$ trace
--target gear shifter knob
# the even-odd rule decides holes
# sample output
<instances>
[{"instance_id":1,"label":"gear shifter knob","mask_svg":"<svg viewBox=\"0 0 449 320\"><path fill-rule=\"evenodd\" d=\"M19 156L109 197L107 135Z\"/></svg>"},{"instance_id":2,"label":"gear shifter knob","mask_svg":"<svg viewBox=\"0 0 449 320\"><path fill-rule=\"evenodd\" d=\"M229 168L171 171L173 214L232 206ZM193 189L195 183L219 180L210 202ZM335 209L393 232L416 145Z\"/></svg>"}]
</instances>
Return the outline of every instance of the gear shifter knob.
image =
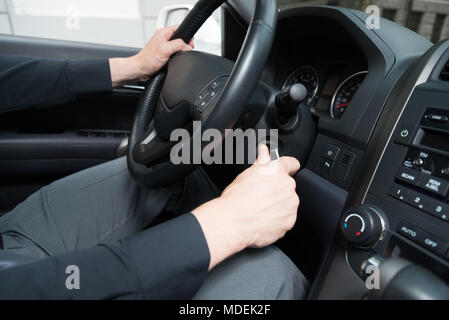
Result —
<instances>
[{"instance_id":1,"label":"gear shifter knob","mask_svg":"<svg viewBox=\"0 0 449 320\"><path fill-rule=\"evenodd\" d=\"M306 87L299 83L289 86L285 88L277 94L275 102L277 108L280 114L281 118L285 118L288 119L296 114L297 108L300 103L306 98L308 93Z\"/></svg>"}]
</instances>

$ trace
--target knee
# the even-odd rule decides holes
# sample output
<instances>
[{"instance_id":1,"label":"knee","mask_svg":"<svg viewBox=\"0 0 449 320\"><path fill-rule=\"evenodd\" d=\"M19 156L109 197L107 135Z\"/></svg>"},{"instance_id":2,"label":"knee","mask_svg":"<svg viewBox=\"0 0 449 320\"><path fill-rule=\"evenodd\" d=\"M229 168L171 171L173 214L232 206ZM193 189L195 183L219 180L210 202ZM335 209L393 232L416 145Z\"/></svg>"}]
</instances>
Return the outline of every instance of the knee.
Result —
<instances>
[{"instance_id":1,"label":"knee","mask_svg":"<svg viewBox=\"0 0 449 320\"><path fill-rule=\"evenodd\" d=\"M265 298L272 300L297 300L304 299L306 295L306 291L308 287L308 282L300 270L296 266L281 250L273 246L262 249L249 249L248 256L253 254L257 256L256 261L257 265L254 266L255 270L254 270L261 282ZM261 279L267 279L265 281Z\"/></svg>"},{"instance_id":2,"label":"knee","mask_svg":"<svg viewBox=\"0 0 449 320\"><path fill-rule=\"evenodd\" d=\"M195 298L202 300L216 299L221 300L286 300L301 299L305 298L308 283L306 279L290 259L279 249L275 247L268 247L263 249L248 249L235 256L222 264L213 270Z\"/></svg>"}]
</instances>

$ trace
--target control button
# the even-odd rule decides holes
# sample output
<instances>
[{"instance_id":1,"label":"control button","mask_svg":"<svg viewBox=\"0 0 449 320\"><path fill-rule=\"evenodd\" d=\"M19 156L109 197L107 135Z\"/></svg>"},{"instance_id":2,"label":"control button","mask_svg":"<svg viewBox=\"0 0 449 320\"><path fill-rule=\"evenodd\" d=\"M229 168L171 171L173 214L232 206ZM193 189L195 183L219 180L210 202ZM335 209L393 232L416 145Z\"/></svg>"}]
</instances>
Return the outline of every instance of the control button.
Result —
<instances>
[{"instance_id":1,"label":"control button","mask_svg":"<svg viewBox=\"0 0 449 320\"><path fill-rule=\"evenodd\" d=\"M220 83L218 79L214 81L210 84L211 91L212 90L213 90L219 86L220 86Z\"/></svg>"},{"instance_id":2,"label":"control button","mask_svg":"<svg viewBox=\"0 0 449 320\"><path fill-rule=\"evenodd\" d=\"M384 228L385 224L383 218L382 219L383 214L380 209L370 206L359 206L348 209L343 215L340 224L342 234L348 242L356 246L365 248L374 246L379 241L383 239L385 229Z\"/></svg>"},{"instance_id":3,"label":"control button","mask_svg":"<svg viewBox=\"0 0 449 320\"><path fill-rule=\"evenodd\" d=\"M211 91L208 87L201 92L195 100L194 102L194 106L201 109L201 108L207 106L203 102L206 97L208 96Z\"/></svg>"},{"instance_id":4,"label":"control button","mask_svg":"<svg viewBox=\"0 0 449 320\"><path fill-rule=\"evenodd\" d=\"M399 200L403 201L407 201L409 196L409 191L405 188L397 184L394 184L390 191L390 195Z\"/></svg>"},{"instance_id":5,"label":"control button","mask_svg":"<svg viewBox=\"0 0 449 320\"><path fill-rule=\"evenodd\" d=\"M361 236L364 232L366 228L366 223L364 219L358 214L354 213L349 214L344 220L343 224L343 228L348 232L349 232L352 237L357 237Z\"/></svg>"},{"instance_id":6,"label":"control button","mask_svg":"<svg viewBox=\"0 0 449 320\"><path fill-rule=\"evenodd\" d=\"M413 161L413 166L418 167L416 168L421 168L424 164L424 160L420 158Z\"/></svg>"},{"instance_id":7,"label":"control button","mask_svg":"<svg viewBox=\"0 0 449 320\"><path fill-rule=\"evenodd\" d=\"M210 94L208 95L204 98L200 104L199 108L197 109L201 112L203 112L206 108L209 103L212 99L212 97Z\"/></svg>"},{"instance_id":8,"label":"control button","mask_svg":"<svg viewBox=\"0 0 449 320\"><path fill-rule=\"evenodd\" d=\"M198 107L198 110L201 112L206 108L207 104L207 102L203 99L200 103Z\"/></svg>"},{"instance_id":9,"label":"control button","mask_svg":"<svg viewBox=\"0 0 449 320\"><path fill-rule=\"evenodd\" d=\"M394 140L396 143L405 144L410 144L412 140L412 136L415 130L415 126L407 125L397 126L394 136Z\"/></svg>"},{"instance_id":10,"label":"control button","mask_svg":"<svg viewBox=\"0 0 449 320\"><path fill-rule=\"evenodd\" d=\"M202 91L198 97L199 100L203 100L210 92L210 91L207 87L206 89Z\"/></svg>"},{"instance_id":11,"label":"control button","mask_svg":"<svg viewBox=\"0 0 449 320\"><path fill-rule=\"evenodd\" d=\"M340 148L334 145L330 144L329 144L325 152L324 157L325 157L333 161L335 161L339 152L340 152Z\"/></svg>"},{"instance_id":12,"label":"control button","mask_svg":"<svg viewBox=\"0 0 449 320\"><path fill-rule=\"evenodd\" d=\"M419 180L420 174L420 172L405 167L401 167L398 171L395 178L401 181L406 182L413 185L417 185Z\"/></svg>"},{"instance_id":13,"label":"control button","mask_svg":"<svg viewBox=\"0 0 449 320\"><path fill-rule=\"evenodd\" d=\"M449 166L448 168L442 169L441 174L449 176Z\"/></svg>"},{"instance_id":14,"label":"control button","mask_svg":"<svg viewBox=\"0 0 449 320\"><path fill-rule=\"evenodd\" d=\"M223 87L219 86L215 88L210 92L210 96L212 97L212 99L216 97L220 92L222 88Z\"/></svg>"},{"instance_id":15,"label":"control button","mask_svg":"<svg viewBox=\"0 0 449 320\"><path fill-rule=\"evenodd\" d=\"M449 221L449 205L446 204L435 200L431 199L429 203L429 205L426 211L428 213L440 219L445 221Z\"/></svg>"},{"instance_id":16,"label":"control button","mask_svg":"<svg viewBox=\"0 0 449 320\"><path fill-rule=\"evenodd\" d=\"M426 232L424 232L418 242L423 246L438 254L443 254L446 248L446 246L442 241L430 234Z\"/></svg>"},{"instance_id":17,"label":"control button","mask_svg":"<svg viewBox=\"0 0 449 320\"><path fill-rule=\"evenodd\" d=\"M439 178L429 175L424 175L421 177L421 181L419 181L418 186L426 190L441 196L445 197L447 194L449 190L449 182Z\"/></svg>"},{"instance_id":18,"label":"control button","mask_svg":"<svg viewBox=\"0 0 449 320\"><path fill-rule=\"evenodd\" d=\"M401 234L410 239L414 241L418 241L421 237L423 233L424 232L420 229L404 221L400 222L402 223L399 223L397 231Z\"/></svg>"},{"instance_id":19,"label":"control button","mask_svg":"<svg viewBox=\"0 0 449 320\"><path fill-rule=\"evenodd\" d=\"M406 202L419 209L425 211L427 211L430 206L430 204L429 199L425 196L417 192L411 191L409 193L409 197L406 201Z\"/></svg>"},{"instance_id":20,"label":"control button","mask_svg":"<svg viewBox=\"0 0 449 320\"><path fill-rule=\"evenodd\" d=\"M332 161L328 159L323 157L321 160L320 166L320 170L325 173L330 174L333 165L333 161Z\"/></svg>"}]
</instances>

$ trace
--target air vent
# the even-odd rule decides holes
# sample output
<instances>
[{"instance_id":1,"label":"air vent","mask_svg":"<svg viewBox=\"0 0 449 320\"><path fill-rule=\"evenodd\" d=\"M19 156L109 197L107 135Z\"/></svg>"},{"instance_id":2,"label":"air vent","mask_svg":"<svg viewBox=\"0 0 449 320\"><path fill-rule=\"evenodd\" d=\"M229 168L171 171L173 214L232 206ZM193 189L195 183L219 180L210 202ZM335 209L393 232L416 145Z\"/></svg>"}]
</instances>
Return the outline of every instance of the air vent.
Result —
<instances>
[{"instance_id":1,"label":"air vent","mask_svg":"<svg viewBox=\"0 0 449 320\"><path fill-rule=\"evenodd\" d=\"M351 166L353 161L356 155L350 152L344 151L343 155L342 156L340 161L343 165L347 166Z\"/></svg>"},{"instance_id":2,"label":"air vent","mask_svg":"<svg viewBox=\"0 0 449 320\"><path fill-rule=\"evenodd\" d=\"M443 69L440 74L439 79L443 81L449 81L449 60L445 65Z\"/></svg>"}]
</instances>

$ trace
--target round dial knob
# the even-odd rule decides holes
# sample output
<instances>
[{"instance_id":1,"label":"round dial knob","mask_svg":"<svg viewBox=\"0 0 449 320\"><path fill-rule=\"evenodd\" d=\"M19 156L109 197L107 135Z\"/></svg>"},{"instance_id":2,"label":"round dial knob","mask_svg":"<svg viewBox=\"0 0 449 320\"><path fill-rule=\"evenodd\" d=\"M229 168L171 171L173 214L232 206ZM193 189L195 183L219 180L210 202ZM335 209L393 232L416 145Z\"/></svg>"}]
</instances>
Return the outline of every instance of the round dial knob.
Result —
<instances>
[{"instance_id":1,"label":"round dial knob","mask_svg":"<svg viewBox=\"0 0 449 320\"><path fill-rule=\"evenodd\" d=\"M370 247L374 245L383 238L383 234L385 230L385 226L380 209L369 206L357 206L346 211L341 220L341 230L344 237L350 243L360 247Z\"/></svg>"}]
</instances>

